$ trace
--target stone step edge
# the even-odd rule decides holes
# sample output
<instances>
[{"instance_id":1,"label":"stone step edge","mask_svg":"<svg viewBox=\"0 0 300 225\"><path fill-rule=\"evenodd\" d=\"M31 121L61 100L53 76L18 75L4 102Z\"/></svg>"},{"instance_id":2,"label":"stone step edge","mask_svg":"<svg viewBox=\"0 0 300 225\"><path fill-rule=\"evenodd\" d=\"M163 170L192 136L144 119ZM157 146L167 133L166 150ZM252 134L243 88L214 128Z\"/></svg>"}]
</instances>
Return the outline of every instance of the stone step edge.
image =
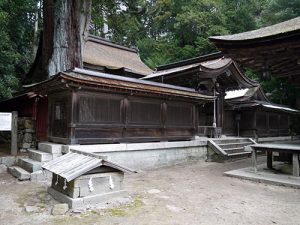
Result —
<instances>
[{"instance_id":1,"label":"stone step edge","mask_svg":"<svg viewBox=\"0 0 300 225\"><path fill-rule=\"evenodd\" d=\"M248 145L253 145L253 143L251 142L236 142L234 143L230 143L218 144L219 146L234 145L239 145L243 144Z\"/></svg>"},{"instance_id":2,"label":"stone step edge","mask_svg":"<svg viewBox=\"0 0 300 225\"><path fill-rule=\"evenodd\" d=\"M22 181L25 180L30 180L31 177L31 173L27 171L21 167L17 166L11 166L13 167L8 167L8 171L15 177Z\"/></svg>"},{"instance_id":3,"label":"stone step edge","mask_svg":"<svg viewBox=\"0 0 300 225\"><path fill-rule=\"evenodd\" d=\"M39 170L41 170L41 165L42 167L43 162L37 161L33 159L29 158L19 158L17 164L17 166L25 170L26 172L27 170L23 167L22 163L23 165L22 160L25 164L29 164L29 166L27 167L31 168L32 171L27 171L30 173L35 172ZM34 167L38 167L36 168L34 170Z\"/></svg>"},{"instance_id":4,"label":"stone step edge","mask_svg":"<svg viewBox=\"0 0 300 225\"><path fill-rule=\"evenodd\" d=\"M249 155L252 153L250 152L240 152L236 153L231 153L226 156L230 156L228 157L232 156L245 155Z\"/></svg>"}]
</instances>

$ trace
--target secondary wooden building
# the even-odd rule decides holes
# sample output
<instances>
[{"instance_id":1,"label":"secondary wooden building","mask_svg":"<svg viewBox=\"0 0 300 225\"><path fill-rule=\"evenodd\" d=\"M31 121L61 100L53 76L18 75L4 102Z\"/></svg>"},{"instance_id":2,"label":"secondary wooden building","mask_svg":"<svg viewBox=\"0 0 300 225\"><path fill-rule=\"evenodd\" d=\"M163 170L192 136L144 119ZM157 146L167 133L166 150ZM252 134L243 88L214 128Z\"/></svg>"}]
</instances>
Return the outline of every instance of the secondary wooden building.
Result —
<instances>
[{"instance_id":1,"label":"secondary wooden building","mask_svg":"<svg viewBox=\"0 0 300 225\"><path fill-rule=\"evenodd\" d=\"M229 91L225 97L225 114L224 133L233 136L240 136L257 138L260 137L266 137L287 136L291 135L290 126L292 121L292 117L297 115L300 111L287 107L287 106L275 104L269 101L259 86L255 88L238 90L234 91Z\"/></svg>"},{"instance_id":2,"label":"secondary wooden building","mask_svg":"<svg viewBox=\"0 0 300 225\"><path fill-rule=\"evenodd\" d=\"M188 88L130 78L82 69L75 69L68 72L60 73L43 82L32 86L25 91L35 93L41 96L47 96L48 100L48 111L49 115L48 132L48 140L58 143L73 144L110 143L127 142L160 141L163 140L188 140L193 138L196 134L198 119L197 114L197 105L206 103L213 100L212 96L203 95L192 89Z\"/></svg>"},{"instance_id":3,"label":"secondary wooden building","mask_svg":"<svg viewBox=\"0 0 300 225\"><path fill-rule=\"evenodd\" d=\"M215 119L219 135L236 136L252 137L283 136L290 135L290 130L289 128L291 115L298 113L298 111L285 106L275 104L269 101L263 92L259 84L246 76L234 60L224 57L221 52L213 54L158 67L154 73L141 79L144 79L171 84L180 84L184 86L197 89L200 92L216 96L215 108L213 103L203 105L198 107L198 135L212 136L213 132L211 131L216 129L212 126ZM227 98L227 95L230 90L240 90L245 88L248 92L232 98Z\"/></svg>"}]
</instances>

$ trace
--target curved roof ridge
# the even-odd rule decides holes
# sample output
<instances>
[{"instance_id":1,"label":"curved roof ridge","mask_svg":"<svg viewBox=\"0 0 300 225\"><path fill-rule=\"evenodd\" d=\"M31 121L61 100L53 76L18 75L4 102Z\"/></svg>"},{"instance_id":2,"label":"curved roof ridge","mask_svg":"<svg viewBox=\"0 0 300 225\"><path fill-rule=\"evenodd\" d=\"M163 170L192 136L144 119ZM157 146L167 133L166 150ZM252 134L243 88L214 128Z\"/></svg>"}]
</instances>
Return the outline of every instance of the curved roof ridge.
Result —
<instances>
[{"instance_id":1,"label":"curved roof ridge","mask_svg":"<svg viewBox=\"0 0 300 225\"><path fill-rule=\"evenodd\" d=\"M260 39L266 39L264 38L279 36L288 34L296 31L300 31L300 16L295 18L279 23L269 26L254 30L244 32L236 34L220 36L213 36L209 37L210 40L214 42L215 41L242 41Z\"/></svg>"}]
</instances>

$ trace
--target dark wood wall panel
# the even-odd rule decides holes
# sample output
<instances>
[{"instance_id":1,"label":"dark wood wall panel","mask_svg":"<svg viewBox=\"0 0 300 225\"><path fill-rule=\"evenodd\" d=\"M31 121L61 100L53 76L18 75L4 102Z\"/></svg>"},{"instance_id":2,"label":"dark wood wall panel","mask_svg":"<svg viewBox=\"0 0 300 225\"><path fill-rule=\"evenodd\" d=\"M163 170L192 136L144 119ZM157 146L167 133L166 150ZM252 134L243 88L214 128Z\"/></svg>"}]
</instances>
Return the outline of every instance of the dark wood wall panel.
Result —
<instances>
[{"instance_id":1,"label":"dark wood wall panel","mask_svg":"<svg viewBox=\"0 0 300 225\"><path fill-rule=\"evenodd\" d=\"M258 111L257 110L256 117L256 127L259 128L267 128L268 126L268 114L264 112Z\"/></svg>"},{"instance_id":2,"label":"dark wood wall panel","mask_svg":"<svg viewBox=\"0 0 300 225\"><path fill-rule=\"evenodd\" d=\"M167 136L174 137L174 136L177 137L188 137L194 134L194 129L192 128L167 128L166 131L165 130Z\"/></svg>"},{"instance_id":3,"label":"dark wood wall panel","mask_svg":"<svg viewBox=\"0 0 300 225\"><path fill-rule=\"evenodd\" d=\"M275 113L269 113L269 128L274 129L278 129L279 127L279 115Z\"/></svg>"},{"instance_id":4,"label":"dark wood wall panel","mask_svg":"<svg viewBox=\"0 0 300 225\"><path fill-rule=\"evenodd\" d=\"M65 91L53 95L49 95L48 100L49 98L49 105L48 103L49 113L49 136L53 137L62 138L68 138L70 134L69 126L71 115L71 93L67 91Z\"/></svg>"},{"instance_id":5,"label":"dark wood wall panel","mask_svg":"<svg viewBox=\"0 0 300 225\"><path fill-rule=\"evenodd\" d=\"M167 102L167 106L166 125L169 126L189 126L187 127L193 126L194 122L194 107L192 104L178 103L173 103Z\"/></svg>"},{"instance_id":6,"label":"dark wood wall panel","mask_svg":"<svg viewBox=\"0 0 300 225\"><path fill-rule=\"evenodd\" d=\"M118 138L122 137L123 127L118 128L112 127L108 127L110 128L81 128L75 129L75 137L78 138L88 139L91 138Z\"/></svg>"},{"instance_id":7,"label":"dark wood wall panel","mask_svg":"<svg viewBox=\"0 0 300 225\"><path fill-rule=\"evenodd\" d=\"M112 96L97 96L83 95L85 96L80 95L78 104L79 108L78 122L81 123L121 123L121 99L110 97Z\"/></svg>"},{"instance_id":8,"label":"dark wood wall panel","mask_svg":"<svg viewBox=\"0 0 300 225\"><path fill-rule=\"evenodd\" d=\"M141 101L142 99L141 98L139 102L137 99L129 99L129 102L127 116L128 121L127 119L128 124L133 124L154 125L160 125L162 122L161 118L162 102L158 102L152 101L149 102Z\"/></svg>"},{"instance_id":9,"label":"dark wood wall panel","mask_svg":"<svg viewBox=\"0 0 300 225\"><path fill-rule=\"evenodd\" d=\"M289 127L289 118L288 114L281 114L280 117L280 128L284 128L288 129Z\"/></svg>"},{"instance_id":10,"label":"dark wood wall panel","mask_svg":"<svg viewBox=\"0 0 300 225\"><path fill-rule=\"evenodd\" d=\"M130 142L155 141L168 140L184 140L193 138L195 134L196 130L195 108L198 102L185 102L173 100L168 102L165 98L152 97L134 96L126 94L113 94L97 92L85 90L74 90L73 93L62 98L55 95L51 97L51 102L57 102L58 99L64 107L68 112L63 113L64 123L55 123L52 129L52 133L56 140L66 144L76 144ZM55 117L56 110L51 110L51 118Z\"/></svg>"},{"instance_id":11,"label":"dark wood wall panel","mask_svg":"<svg viewBox=\"0 0 300 225\"><path fill-rule=\"evenodd\" d=\"M127 128L126 131L126 137L132 138L133 137L141 137L154 138L158 138L162 137L162 132L160 128Z\"/></svg>"},{"instance_id":12,"label":"dark wood wall panel","mask_svg":"<svg viewBox=\"0 0 300 225\"><path fill-rule=\"evenodd\" d=\"M289 135L289 115L290 114L273 111L272 112L263 110L264 109L256 109L258 110L252 112L248 111L242 113L241 124L242 122L243 126L241 126L241 132L243 136L253 136L256 131L257 136L260 137L268 137L281 136L285 136ZM252 123L256 125L254 126L250 126L250 123ZM245 117L245 113L250 116ZM251 116L250 112L254 114ZM248 124L249 126L245 126Z\"/></svg>"}]
</instances>

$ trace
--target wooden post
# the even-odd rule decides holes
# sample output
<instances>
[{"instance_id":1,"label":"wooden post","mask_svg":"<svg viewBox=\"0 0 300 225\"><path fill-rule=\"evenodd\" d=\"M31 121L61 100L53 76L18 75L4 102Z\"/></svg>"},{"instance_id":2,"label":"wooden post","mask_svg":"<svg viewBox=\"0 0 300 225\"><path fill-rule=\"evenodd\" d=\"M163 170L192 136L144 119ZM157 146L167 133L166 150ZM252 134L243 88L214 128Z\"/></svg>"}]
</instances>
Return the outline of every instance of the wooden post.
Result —
<instances>
[{"instance_id":1,"label":"wooden post","mask_svg":"<svg viewBox=\"0 0 300 225\"><path fill-rule=\"evenodd\" d=\"M11 135L11 155L17 155L18 149L17 143L18 129L18 113L17 111L13 111L12 114L12 118Z\"/></svg>"},{"instance_id":2,"label":"wooden post","mask_svg":"<svg viewBox=\"0 0 300 225\"><path fill-rule=\"evenodd\" d=\"M252 150L252 165L255 173L257 173L257 156L256 151L253 147Z\"/></svg>"},{"instance_id":3,"label":"wooden post","mask_svg":"<svg viewBox=\"0 0 300 225\"><path fill-rule=\"evenodd\" d=\"M267 168L272 169L272 160L273 162L272 155L273 157L272 151L269 151L268 149L267 154Z\"/></svg>"},{"instance_id":4,"label":"wooden post","mask_svg":"<svg viewBox=\"0 0 300 225\"><path fill-rule=\"evenodd\" d=\"M293 153L293 176L297 176L298 178L299 174L299 157L298 153Z\"/></svg>"}]
</instances>

